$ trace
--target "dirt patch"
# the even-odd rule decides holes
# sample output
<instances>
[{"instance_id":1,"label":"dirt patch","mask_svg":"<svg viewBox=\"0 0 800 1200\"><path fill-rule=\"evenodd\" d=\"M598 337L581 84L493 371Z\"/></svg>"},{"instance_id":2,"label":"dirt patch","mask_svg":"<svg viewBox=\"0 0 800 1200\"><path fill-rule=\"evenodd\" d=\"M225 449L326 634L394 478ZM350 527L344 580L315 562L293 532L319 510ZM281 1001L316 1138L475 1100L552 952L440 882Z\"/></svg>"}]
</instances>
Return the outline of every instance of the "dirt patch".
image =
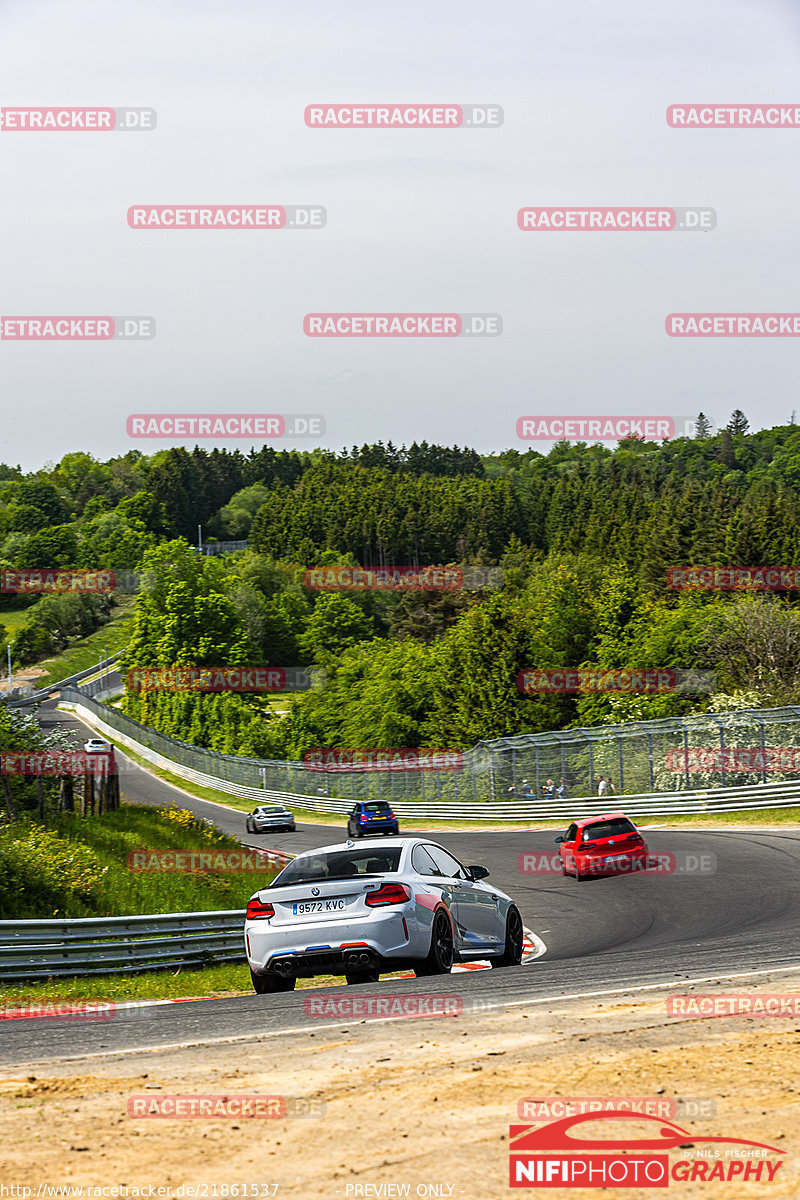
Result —
<instances>
[{"instance_id":1,"label":"dirt patch","mask_svg":"<svg viewBox=\"0 0 800 1200\"><path fill-rule=\"evenodd\" d=\"M40 666L33 666L14 670L12 674L12 684L14 688L27 684L32 684L41 677L49 674L48 668ZM6 674L0 676L0 692L8 692L8 675ZM2 623L0 614L0 624Z\"/></svg>"},{"instance_id":2,"label":"dirt patch","mask_svg":"<svg viewBox=\"0 0 800 1200\"><path fill-rule=\"evenodd\" d=\"M138 1088L146 1087L147 1075L125 1078L85 1075L40 1078L32 1075L24 1079L10 1079L0 1080L0 1095L26 1100L49 1097L81 1097L86 1098L102 1093L115 1092L124 1087Z\"/></svg>"},{"instance_id":3,"label":"dirt patch","mask_svg":"<svg viewBox=\"0 0 800 1200\"><path fill-rule=\"evenodd\" d=\"M338 1025L238 1044L135 1054L74 1064L74 1070L37 1070L35 1080L18 1071L0 1087L0 1115L4 1128L4 1181L30 1186L116 1185L169 1187L174 1198L180 1185L203 1184L206 1197L235 1196L222 1188L247 1184L261 1189L237 1194L285 1198L394 1196L401 1195L487 1200L514 1194L508 1187L509 1124L542 1124L519 1112L520 1101L547 1098L650 1098L671 1106L669 1119L688 1132L684 1148L669 1150L671 1162L714 1148L702 1138L718 1136L760 1142L787 1151L772 1184L736 1182L735 1196L795 1197L800 1193L800 1027L798 1019L670 1020L665 1013L665 991L616 997L603 1004L521 1005L484 1015ZM128 1116L128 1099L174 1096L299 1096L301 1115L266 1119L150 1119ZM670 1194L691 1198L718 1194L716 1182L672 1182ZM640 1121L624 1122L587 1131L602 1137L643 1136ZM765 992L797 991L797 975L758 983ZM550 1189L549 1196L597 1199L597 1189ZM633 1187L624 1196L644 1200L655 1191Z\"/></svg>"}]
</instances>

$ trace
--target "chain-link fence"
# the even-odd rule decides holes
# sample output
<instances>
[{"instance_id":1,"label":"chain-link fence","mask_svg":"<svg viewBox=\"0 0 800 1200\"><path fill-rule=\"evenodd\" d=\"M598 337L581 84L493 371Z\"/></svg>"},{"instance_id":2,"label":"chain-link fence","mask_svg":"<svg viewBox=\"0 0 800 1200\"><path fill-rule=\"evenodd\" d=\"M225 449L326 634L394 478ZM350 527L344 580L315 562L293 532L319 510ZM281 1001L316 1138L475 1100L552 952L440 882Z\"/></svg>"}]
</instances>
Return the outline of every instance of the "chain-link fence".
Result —
<instances>
[{"instance_id":1,"label":"chain-link fence","mask_svg":"<svg viewBox=\"0 0 800 1200\"><path fill-rule=\"evenodd\" d=\"M418 802L428 806L445 803L467 805L549 797L572 798L619 794L667 793L701 789L736 788L800 778L800 708L736 711L524 735L482 742L462 755L448 754L447 765L433 768L383 764L328 765L238 757L193 746L163 735L76 689L64 688L61 694L64 702L83 705L120 733L183 766L235 784L270 791L352 801L384 799L391 803Z\"/></svg>"}]
</instances>

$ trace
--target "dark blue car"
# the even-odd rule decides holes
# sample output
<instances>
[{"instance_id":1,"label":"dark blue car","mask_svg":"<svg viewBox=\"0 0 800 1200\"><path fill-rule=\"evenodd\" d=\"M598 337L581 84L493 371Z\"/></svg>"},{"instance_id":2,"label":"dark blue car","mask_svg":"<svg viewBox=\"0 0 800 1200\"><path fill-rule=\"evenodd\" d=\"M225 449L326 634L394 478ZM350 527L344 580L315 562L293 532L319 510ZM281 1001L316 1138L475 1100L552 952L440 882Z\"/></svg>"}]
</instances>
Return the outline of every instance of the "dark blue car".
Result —
<instances>
[{"instance_id":1,"label":"dark blue car","mask_svg":"<svg viewBox=\"0 0 800 1200\"><path fill-rule=\"evenodd\" d=\"M399 831L398 821L389 804L384 801L371 801L356 803L348 816L347 832L350 837L357 838L370 833L398 835Z\"/></svg>"}]
</instances>

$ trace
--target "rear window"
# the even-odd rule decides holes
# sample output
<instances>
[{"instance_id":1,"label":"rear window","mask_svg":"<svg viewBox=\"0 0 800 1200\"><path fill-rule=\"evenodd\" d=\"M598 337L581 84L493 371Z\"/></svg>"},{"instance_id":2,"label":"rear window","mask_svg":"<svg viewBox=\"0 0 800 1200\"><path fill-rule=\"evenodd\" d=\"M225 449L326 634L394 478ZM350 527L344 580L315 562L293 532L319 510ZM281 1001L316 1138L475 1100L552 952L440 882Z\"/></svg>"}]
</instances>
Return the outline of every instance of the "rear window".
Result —
<instances>
[{"instance_id":1,"label":"rear window","mask_svg":"<svg viewBox=\"0 0 800 1200\"><path fill-rule=\"evenodd\" d=\"M402 847L385 847L380 849L364 849L315 854L294 859L277 877L271 886L278 887L291 884L347 878L362 875L370 875L398 871Z\"/></svg>"},{"instance_id":2,"label":"rear window","mask_svg":"<svg viewBox=\"0 0 800 1200\"><path fill-rule=\"evenodd\" d=\"M385 802L371 802L363 805L364 812L385 812L389 811L389 805Z\"/></svg>"},{"instance_id":3,"label":"rear window","mask_svg":"<svg viewBox=\"0 0 800 1200\"><path fill-rule=\"evenodd\" d=\"M628 818L619 818L590 825L583 829L582 841L589 841L597 839L610 838L625 835L636 832L635 827Z\"/></svg>"}]
</instances>

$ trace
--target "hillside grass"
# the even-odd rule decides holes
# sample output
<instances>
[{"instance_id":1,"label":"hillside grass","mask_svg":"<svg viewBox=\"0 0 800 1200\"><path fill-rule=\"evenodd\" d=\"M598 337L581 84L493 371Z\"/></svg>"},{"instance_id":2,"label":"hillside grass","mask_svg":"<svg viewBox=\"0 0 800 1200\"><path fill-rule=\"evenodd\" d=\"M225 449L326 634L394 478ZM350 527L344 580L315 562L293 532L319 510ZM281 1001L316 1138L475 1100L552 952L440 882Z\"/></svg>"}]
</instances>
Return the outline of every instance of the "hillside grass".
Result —
<instances>
[{"instance_id":1,"label":"hillside grass","mask_svg":"<svg viewBox=\"0 0 800 1200\"><path fill-rule=\"evenodd\" d=\"M91 634L75 642L53 658L45 659L35 665L45 668L47 673L36 680L37 687L45 687L95 665L107 652L109 656L125 648L130 638L133 626L133 611L134 597L126 597L113 609L111 619Z\"/></svg>"},{"instance_id":2,"label":"hillside grass","mask_svg":"<svg viewBox=\"0 0 800 1200\"><path fill-rule=\"evenodd\" d=\"M17 608L0 609L0 625L4 626L11 635L15 635L26 622L26 618L32 607L29 603L25 605Z\"/></svg>"},{"instance_id":3,"label":"hillside grass","mask_svg":"<svg viewBox=\"0 0 800 1200\"><path fill-rule=\"evenodd\" d=\"M45 826L29 816L0 826L0 918L7 920L120 916L155 913L186 912L244 908L251 895L273 877L274 871L241 872L203 871L195 873L133 871L128 864L129 852L145 849L166 849L207 851L241 849L238 842L184 808L173 806L163 808L125 804L121 809L101 816L83 818L76 814L51 814Z\"/></svg>"}]
</instances>

